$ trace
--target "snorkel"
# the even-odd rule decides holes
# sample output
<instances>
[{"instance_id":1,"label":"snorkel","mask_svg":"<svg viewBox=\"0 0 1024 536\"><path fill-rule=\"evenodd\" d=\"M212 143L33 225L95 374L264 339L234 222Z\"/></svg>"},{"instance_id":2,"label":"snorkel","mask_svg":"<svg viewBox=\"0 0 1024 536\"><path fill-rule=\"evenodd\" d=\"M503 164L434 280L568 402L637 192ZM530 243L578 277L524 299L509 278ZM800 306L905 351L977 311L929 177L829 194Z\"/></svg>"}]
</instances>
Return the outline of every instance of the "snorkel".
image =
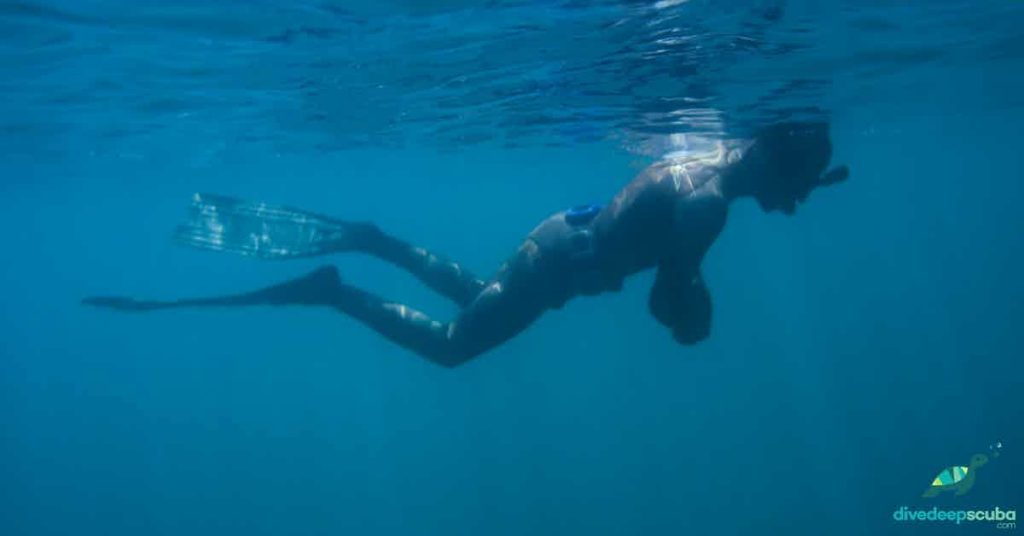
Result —
<instances>
[{"instance_id":1,"label":"snorkel","mask_svg":"<svg viewBox=\"0 0 1024 536\"><path fill-rule=\"evenodd\" d=\"M815 183L815 187L822 187L840 183L848 179L849 175L849 168L845 164L831 169L821 176Z\"/></svg>"}]
</instances>

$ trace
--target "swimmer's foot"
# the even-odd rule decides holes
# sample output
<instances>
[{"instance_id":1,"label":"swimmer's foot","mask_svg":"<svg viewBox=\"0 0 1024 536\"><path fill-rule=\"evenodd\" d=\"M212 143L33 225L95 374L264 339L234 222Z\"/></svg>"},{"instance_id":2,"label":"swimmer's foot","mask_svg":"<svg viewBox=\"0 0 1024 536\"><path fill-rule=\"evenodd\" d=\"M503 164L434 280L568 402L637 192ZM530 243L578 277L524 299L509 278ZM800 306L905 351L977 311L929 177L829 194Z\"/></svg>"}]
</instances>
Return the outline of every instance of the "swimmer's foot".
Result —
<instances>
[{"instance_id":1,"label":"swimmer's foot","mask_svg":"<svg viewBox=\"0 0 1024 536\"><path fill-rule=\"evenodd\" d=\"M228 252L266 259L285 259L323 255L338 252L360 250L380 232L373 224L344 221L298 209L210 194L194 194L188 221L178 227L174 235L175 240L182 244L202 249Z\"/></svg>"}]
</instances>

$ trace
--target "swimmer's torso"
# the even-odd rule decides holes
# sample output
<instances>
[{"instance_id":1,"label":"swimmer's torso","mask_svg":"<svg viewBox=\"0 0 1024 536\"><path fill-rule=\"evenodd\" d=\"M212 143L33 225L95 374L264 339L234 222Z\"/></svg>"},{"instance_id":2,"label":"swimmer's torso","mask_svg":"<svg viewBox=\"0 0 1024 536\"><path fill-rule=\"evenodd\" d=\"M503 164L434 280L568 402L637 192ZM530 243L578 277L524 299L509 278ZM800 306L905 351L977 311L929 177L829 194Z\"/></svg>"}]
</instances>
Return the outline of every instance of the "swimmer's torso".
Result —
<instances>
[{"instance_id":1,"label":"swimmer's torso","mask_svg":"<svg viewBox=\"0 0 1024 536\"><path fill-rule=\"evenodd\" d=\"M546 296L551 307L559 307L572 297L619 290L625 278L638 272L658 266L669 256L680 249L680 235L690 235L695 241L710 244L720 229L719 218L724 221L724 203L713 189L724 158L712 159L658 162L645 169L606 206L584 222L572 223L564 211L552 215L531 232L518 253L519 269L529 266L534 284L544 288L538 295ZM707 218L696 213L706 210L708 200L721 208L721 216L708 226Z\"/></svg>"},{"instance_id":2,"label":"swimmer's torso","mask_svg":"<svg viewBox=\"0 0 1024 536\"><path fill-rule=\"evenodd\" d=\"M646 169L615 197L605 212L598 217L596 223L602 261L609 271L624 277L660 264L667 256L679 250L681 238L700 239L705 234L717 235L718 229L708 227L706 214L709 204L715 205L715 219L724 218L725 205L714 180L722 170L719 159L657 162Z\"/></svg>"}]
</instances>

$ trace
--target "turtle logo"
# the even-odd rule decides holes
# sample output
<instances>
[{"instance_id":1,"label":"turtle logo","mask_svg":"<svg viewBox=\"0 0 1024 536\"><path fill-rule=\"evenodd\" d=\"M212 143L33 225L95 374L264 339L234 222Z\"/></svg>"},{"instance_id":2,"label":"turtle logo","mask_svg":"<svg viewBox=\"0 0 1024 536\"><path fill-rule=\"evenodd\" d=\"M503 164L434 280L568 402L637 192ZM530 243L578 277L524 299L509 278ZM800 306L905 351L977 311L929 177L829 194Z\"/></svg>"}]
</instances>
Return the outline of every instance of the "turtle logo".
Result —
<instances>
[{"instance_id":1,"label":"turtle logo","mask_svg":"<svg viewBox=\"0 0 1024 536\"><path fill-rule=\"evenodd\" d=\"M945 468L933 480L930 487L922 494L922 498L932 498L946 491L955 491L956 496L965 495L974 485L978 469L988 463L990 456L981 453L972 455L969 466L954 466ZM998 457L1003 444L999 442L989 448L992 458Z\"/></svg>"}]
</instances>

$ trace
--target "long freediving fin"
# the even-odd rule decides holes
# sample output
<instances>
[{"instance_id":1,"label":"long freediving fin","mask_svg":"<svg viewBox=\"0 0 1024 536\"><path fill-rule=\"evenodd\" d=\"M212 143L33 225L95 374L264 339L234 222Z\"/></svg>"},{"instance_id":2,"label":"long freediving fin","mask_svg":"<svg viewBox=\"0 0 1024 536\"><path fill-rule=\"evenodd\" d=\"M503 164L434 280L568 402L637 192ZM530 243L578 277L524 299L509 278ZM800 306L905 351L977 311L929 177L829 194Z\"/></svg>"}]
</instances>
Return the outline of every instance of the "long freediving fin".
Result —
<instances>
[{"instance_id":1,"label":"long freediving fin","mask_svg":"<svg viewBox=\"0 0 1024 536\"><path fill-rule=\"evenodd\" d=\"M83 305L126 312L144 312L167 309L213 307L230 307L260 305L335 305L342 289L341 282L336 269L330 265L318 269L306 275L264 288L247 292L217 296L163 300L150 300L119 296L100 296L88 297L80 301Z\"/></svg>"},{"instance_id":2,"label":"long freediving fin","mask_svg":"<svg viewBox=\"0 0 1024 536\"><path fill-rule=\"evenodd\" d=\"M177 228L174 235L176 242L202 249L227 252L267 259L284 259L322 255L356 249L358 234L373 227L368 224L348 222L302 210L259 202L252 202L225 196L196 193L193 198L188 221Z\"/></svg>"}]
</instances>

